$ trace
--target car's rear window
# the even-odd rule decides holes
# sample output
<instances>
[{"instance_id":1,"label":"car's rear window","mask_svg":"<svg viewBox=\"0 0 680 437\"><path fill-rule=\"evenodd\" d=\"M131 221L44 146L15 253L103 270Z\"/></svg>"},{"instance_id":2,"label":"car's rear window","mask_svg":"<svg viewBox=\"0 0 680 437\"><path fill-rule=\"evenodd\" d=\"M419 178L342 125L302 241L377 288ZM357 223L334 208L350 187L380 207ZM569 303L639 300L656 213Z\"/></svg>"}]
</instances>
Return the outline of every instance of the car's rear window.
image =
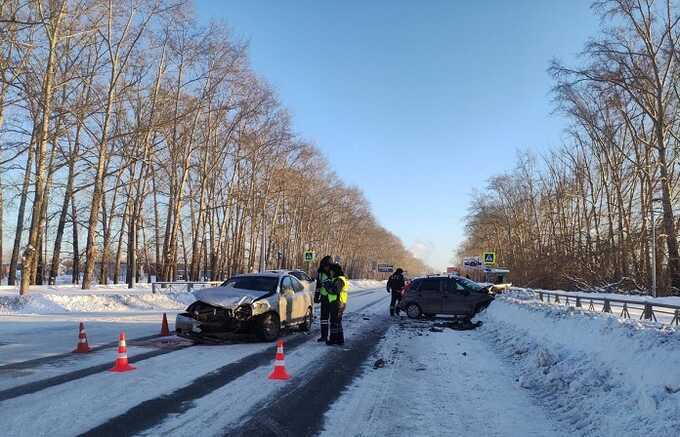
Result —
<instances>
[{"instance_id":1,"label":"car's rear window","mask_svg":"<svg viewBox=\"0 0 680 437\"><path fill-rule=\"evenodd\" d=\"M238 277L232 278L224 282L221 286L247 290L260 291L275 292L278 284L278 277L258 276L247 276L245 277Z\"/></svg>"}]
</instances>

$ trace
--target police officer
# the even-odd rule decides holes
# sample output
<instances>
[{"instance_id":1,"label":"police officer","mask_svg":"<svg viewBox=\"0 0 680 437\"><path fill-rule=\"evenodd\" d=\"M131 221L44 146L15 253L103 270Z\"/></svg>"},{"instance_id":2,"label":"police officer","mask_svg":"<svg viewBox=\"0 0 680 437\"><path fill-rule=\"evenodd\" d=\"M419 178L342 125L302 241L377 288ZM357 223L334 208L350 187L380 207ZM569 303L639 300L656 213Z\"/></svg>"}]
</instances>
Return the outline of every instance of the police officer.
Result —
<instances>
[{"instance_id":1,"label":"police officer","mask_svg":"<svg viewBox=\"0 0 680 437\"><path fill-rule=\"evenodd\" d=\"M329 321L330 315L329 311L328 292L323 283L330 281L330 267L332 263L332 259L331 256L325 256L320 262L317 274L316 289L314 299L315 303L320 303L320 324L321 336L317 341L324 342L328 341Z\"/></svg>"},{"instance_id":2,"label":"police officer","mask_svg":"<svg viewBox=\"0 0 680 437\"><path fill-rule=\"evenodd\" d=\"M390 277L387 282L387 292L391 293L390 312L390 316L398 315L400 310L398 306L402 296L402 291L405 285L405 281L403 275L403 269L397 268L395 272Z\"/></svg>"},{"instance_id":3,"label":"police officer","mask_svg":"<svg viewBox=\"0 0 680 437\"><path fill-rule=\"evenodd\" d=\"M326 344L329 345L344 345L344 334L342 324L342 319L347 301L349 285L349 281L345 275L340 265L335 263L330 266L331 280L327 288L330 314L330 337Z\"/></svg>"}]
</instances>

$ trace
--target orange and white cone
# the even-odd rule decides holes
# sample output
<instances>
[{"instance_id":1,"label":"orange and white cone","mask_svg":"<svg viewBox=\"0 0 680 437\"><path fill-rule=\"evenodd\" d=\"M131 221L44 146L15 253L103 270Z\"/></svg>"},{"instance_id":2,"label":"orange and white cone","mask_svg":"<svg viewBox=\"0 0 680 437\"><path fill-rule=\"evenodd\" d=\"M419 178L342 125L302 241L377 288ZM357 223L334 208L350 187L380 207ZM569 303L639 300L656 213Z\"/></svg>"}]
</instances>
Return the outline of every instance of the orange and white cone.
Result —
<instances>
[{"instance_id":1,"label":"orange and white cone","mask_svg":"<svg viewBox=\"0 0 680 437\"><path fill-rule=\"evenodd\" d=\"M80 322L79 329L79 336L77 346L73 353L85 353L90 352L90 348L87 341L87 338L83 322Z\"/></svg>"},{"instance_id":2,"label":"orange and white cone","mask_svg":"<svg viewBox=\"0 0 680 437\"><path fill-rule=\"evenodd\" d=\"M275 359L275 364L273 372L269 375L269 379L274 380L288 380L290 377L285 368L284 352L283 349L284 344L283 340L277 340L277 351Z\"/></svg>"},{"instance_id":3,"label":"orange and white cone","mask_svg":"<svg viewBox=\"0 0 680 437\"><path fill-rule=\"evenodd\" d=\"M163 315L161 331L160 335L161 337L170 336L170 333L167 318L166 313L163 313Z\"/></svg>"},{"instance_id":4,"label":"orange and white cone","mask_svg":"<svg viewBox=\"0 0 680 437\"><path fill-rule=\"evenodd\" d=\"M119 337L118 356L111 371L116 372L125 372L135 370L135 367L131 366L128 362L126 342L125 334L122 330Z\"/></svg>"}]
</instances>

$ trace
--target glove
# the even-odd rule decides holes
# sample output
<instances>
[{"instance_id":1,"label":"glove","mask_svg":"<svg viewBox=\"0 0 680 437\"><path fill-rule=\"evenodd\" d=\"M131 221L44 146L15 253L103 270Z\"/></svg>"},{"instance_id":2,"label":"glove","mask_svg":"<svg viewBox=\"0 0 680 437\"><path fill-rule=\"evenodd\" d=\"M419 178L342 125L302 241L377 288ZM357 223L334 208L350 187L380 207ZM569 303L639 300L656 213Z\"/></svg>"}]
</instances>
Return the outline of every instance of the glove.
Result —
<instances>
[{"instance_id":1,"label":"glove","mask_svg":"<svg viewBox=\"0 0 680 437\"><path fill-rule=\"evenodd\" d=\"M320 292L316 291L314 295L314 303L320 303L321 301L321 297Z\"/></svg>"}]
</instances>

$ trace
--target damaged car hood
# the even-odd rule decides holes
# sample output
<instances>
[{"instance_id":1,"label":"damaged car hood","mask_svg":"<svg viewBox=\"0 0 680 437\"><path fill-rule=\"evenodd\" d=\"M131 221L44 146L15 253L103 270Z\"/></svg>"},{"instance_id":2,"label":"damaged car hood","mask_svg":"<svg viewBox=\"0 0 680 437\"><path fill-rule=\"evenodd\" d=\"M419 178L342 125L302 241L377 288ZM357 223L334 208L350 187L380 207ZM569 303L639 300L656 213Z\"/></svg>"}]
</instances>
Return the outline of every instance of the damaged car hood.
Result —
<instances>
[{"instance_id":1,"label":"damaged car hood","mask_svg":"<svg viewBox=\"0 0 680 437\"><path fill-rule=\"evenodd\" d=\"M218 287L195 291L193 294L198 300L211 305L226 308L235 308L244 303L251 304L257 300L272 294L264 291L247 290L230 287Z\"/></svg>"}]
</instances>

